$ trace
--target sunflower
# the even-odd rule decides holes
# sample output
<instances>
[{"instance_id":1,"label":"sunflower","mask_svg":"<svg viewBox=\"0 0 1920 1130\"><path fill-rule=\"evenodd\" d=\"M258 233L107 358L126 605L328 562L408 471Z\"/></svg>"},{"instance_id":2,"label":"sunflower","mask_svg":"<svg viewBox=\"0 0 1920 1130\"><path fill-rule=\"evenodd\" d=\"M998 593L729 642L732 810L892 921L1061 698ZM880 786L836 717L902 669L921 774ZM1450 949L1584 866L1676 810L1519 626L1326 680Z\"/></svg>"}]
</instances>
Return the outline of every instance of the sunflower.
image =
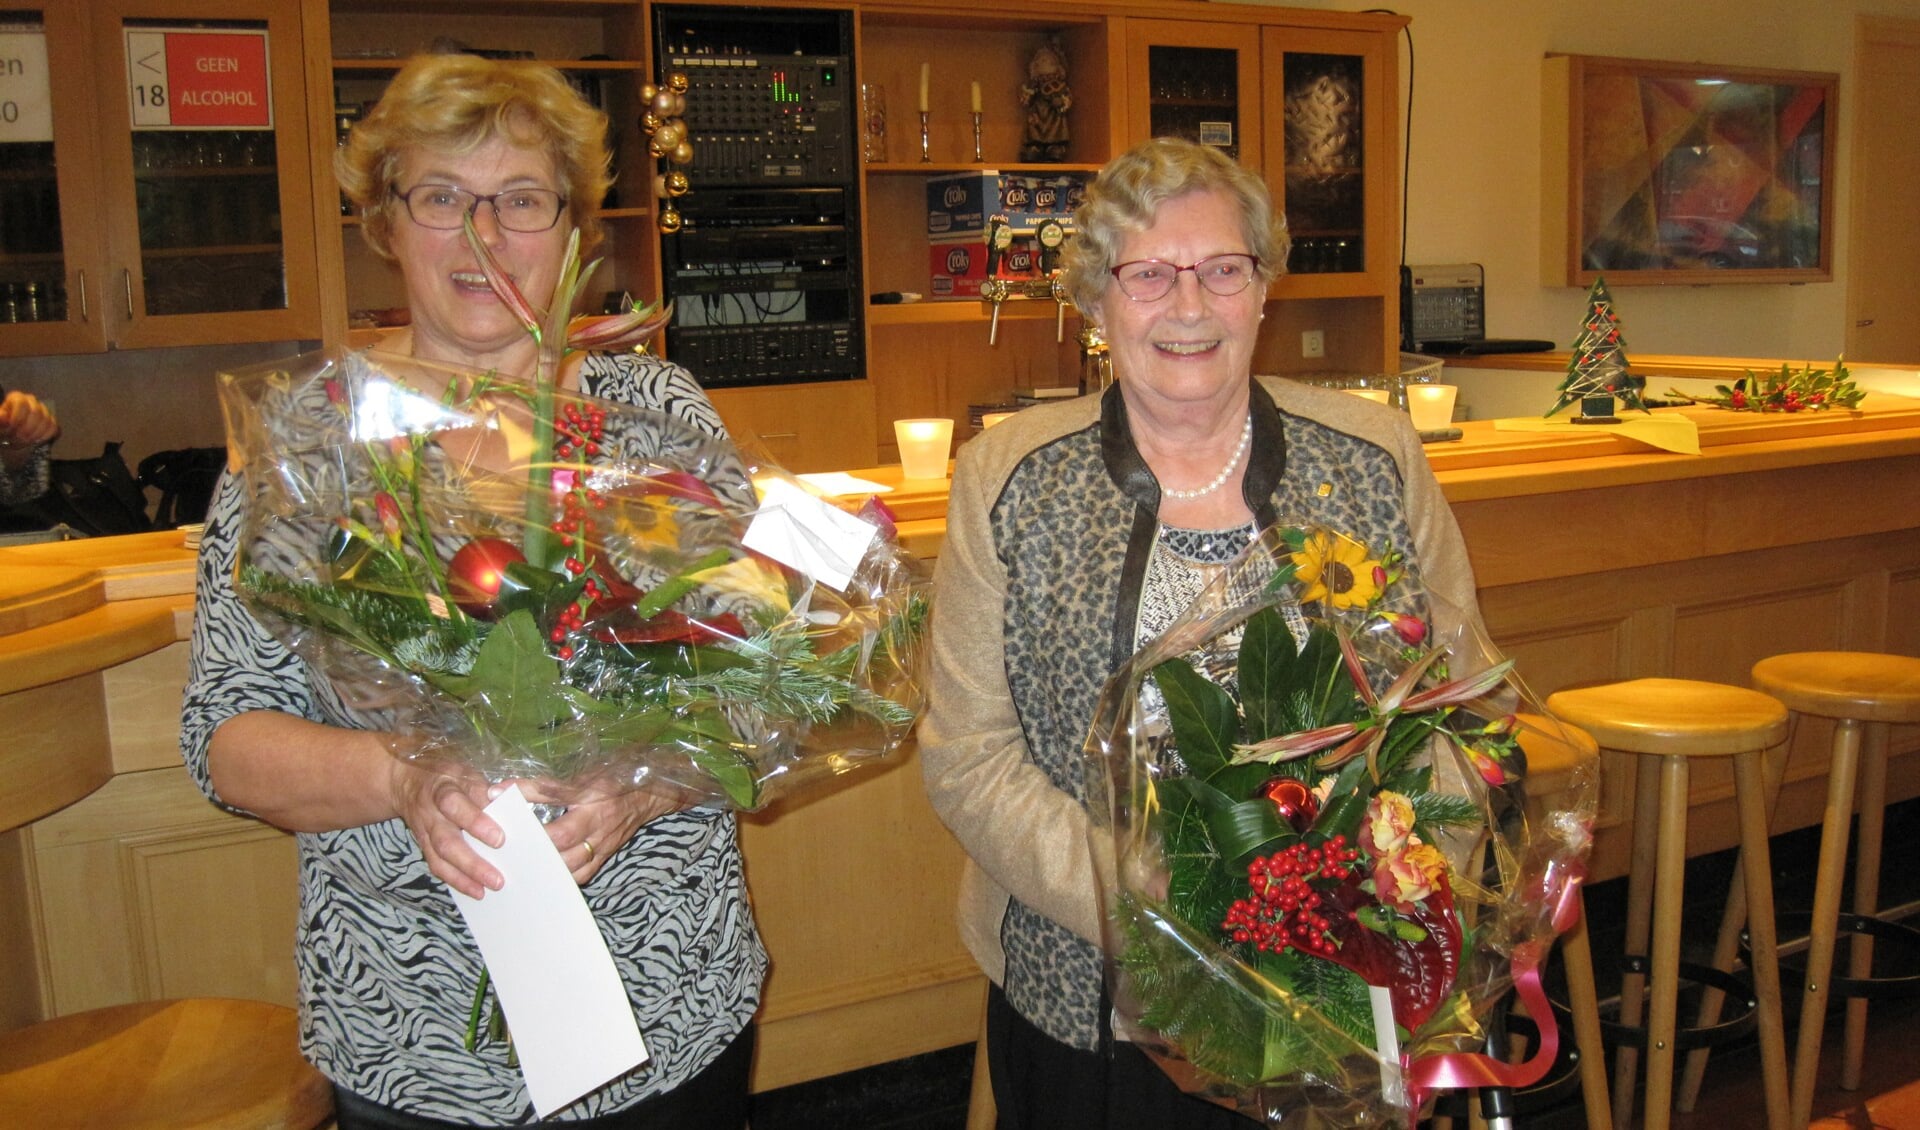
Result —
<instances>
[{"instance_id":1,"label":"sunflower","mask_svg":"<svg viewBox=\"0 0 1920 1130\"><path fill-rule=\"evenodd\" d=\"M1357 541L1322 532L1312 535L1291 558L1297 568L1296 578L1307 586L1300 597L1302 603L1324 601L1333 609L1364 607L1379 595L1380 560L1368 558L1367 546Z\"/></svg>"}]
</instances>

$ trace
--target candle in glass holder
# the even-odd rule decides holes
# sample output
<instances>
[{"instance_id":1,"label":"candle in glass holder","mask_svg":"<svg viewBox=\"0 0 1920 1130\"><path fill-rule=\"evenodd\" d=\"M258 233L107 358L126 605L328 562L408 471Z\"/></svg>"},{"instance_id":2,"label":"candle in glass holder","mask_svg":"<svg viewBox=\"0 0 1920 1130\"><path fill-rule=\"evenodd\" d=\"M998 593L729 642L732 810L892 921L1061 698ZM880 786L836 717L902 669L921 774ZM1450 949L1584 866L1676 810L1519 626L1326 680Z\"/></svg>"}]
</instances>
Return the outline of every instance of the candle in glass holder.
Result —
<instances>
[{"instance_id":1,"label":"candle in glass holder","mask_svg":"<svg viewBox=\"0 0 1920 1130\"><path fill-rule=\"evenodd\" d=\"M894 424L901 460L903 480L938 480L946 477L954 421L949 418L897 419Z\"/></svg>"},{"instance_id":2,"label":"candle in glass holder","mask_svg":"<svg viewBox=\"0 0 1920 1130\"><path fill-rule=\"evenodd\" d=\"M1457 386L1445 384L1412 383L1406 386L1409 413L1415 429L1419 431L1434 431L1451 427Z\"/></svg>"}]
</instances>

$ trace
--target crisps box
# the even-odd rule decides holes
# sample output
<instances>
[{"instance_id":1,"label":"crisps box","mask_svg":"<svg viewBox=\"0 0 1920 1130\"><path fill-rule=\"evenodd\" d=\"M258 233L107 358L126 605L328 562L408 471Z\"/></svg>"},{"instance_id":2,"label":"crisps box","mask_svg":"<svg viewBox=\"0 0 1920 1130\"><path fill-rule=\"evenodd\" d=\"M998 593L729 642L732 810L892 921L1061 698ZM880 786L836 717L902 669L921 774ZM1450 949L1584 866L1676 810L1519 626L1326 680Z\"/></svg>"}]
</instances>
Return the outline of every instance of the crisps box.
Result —
<instances>
[{"instance_id":1,"label":"crisps box","mask_svg":"<svg viewBox=\"0 0 1920 1130\"><path fill-rule=\"evenodd\" d=\"M1003 215L1016 232L1030 231L1046 219L1055 219L1070 226L1073 212L1084 196L1087 173L1002 173L990 170L982 173L968 173L930 177L927 182L928 235L942 240L984 234L989 218Z\"/></svg>"},{"instance_id":2,"label":"crisps box","mask_svg":"<svg viewBox=\"0 0 1920 1130\"><path fill-rule=\"evenodd\" d=\"M933 299L963 298L978 299L981 293L981 285L987 278L988 249L983 237L929 243L929 297ZM1040 248L1033 235L1015 235L1009 247L1002 252L996 277L1015 281L1039 278Z\"/></svg>"}]
</instances>

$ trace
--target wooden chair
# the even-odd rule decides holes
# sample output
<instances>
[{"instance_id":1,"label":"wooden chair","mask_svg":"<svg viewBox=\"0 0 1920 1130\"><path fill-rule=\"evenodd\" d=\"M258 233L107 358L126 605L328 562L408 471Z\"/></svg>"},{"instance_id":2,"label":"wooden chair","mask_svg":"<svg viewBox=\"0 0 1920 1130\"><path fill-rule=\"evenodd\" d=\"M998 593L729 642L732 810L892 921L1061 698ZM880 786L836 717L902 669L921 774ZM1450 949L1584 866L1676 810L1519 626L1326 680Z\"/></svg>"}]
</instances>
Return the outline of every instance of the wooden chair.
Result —
<instances>
[{"instance_id":1,"label":"wooden chair","mask_svg":"<svg viewBox=\"0 0 1920 1130\"><path fill-rule=\"evenodd\" d=\"M0 1125L52 1130L59 1128L112 1127L117 1130L308 1130L329 1121L334 1106L331 1085L297 1050L297 1014L288 1007L256 1001L209 998L124 1004L57 1018L0 1035Z\"/></svg>"},{"instance_id":2,"label":"wooden chair","mask_svg":"<svg viewBox=\"0 0 1920 1130\"><path fill-rule=\"evenodd\" d=\"M1752 915L1753 974L1769 1130L1786 1130L1789 1107L1767 834L1768 816L1763 764L1765 751L1780 744L1787 732L1787 711L1778 701L1753 690L1696 681L1650 678L1557 692L1546 701L1550 713L1587 731L1604 748L1634 755L1635 803L1626 946L1631 956L1650 959L1650 999L1646 1021L1647 1073L1644 1126L1664 1130L1671 1124L1680 974L1679 957L1691 761L1703 757L1730 757L1734 762L1746 896ZM1618 1128L1631 1124L1638 1060L1636 1047L1620 1046L1616 1052L1613 1123ZM1621 1025L1638 1026L1649 977L1632 961L1622 984ZM1641 758L1657 758L1658 773L1642 771Z\"/></svg>"},{"instance_id":3,"label":"wooden chair","mask_svg":"<svg viewBox=\"0 0 1920 1130\"><path fill-rule=\"evenodd\" d=\"M1874 916L1877 912L1890 724L1920 722L1920 658L1857 652L1798 652L1768 657L1752 667L1753 684L1797 713L1835 720L1828 770L1828 784L1792 1086L1793 1124L1804 1127L1810 1120L1827 1006L1833 990L1832 973L1851 818L1858 795L1859 825L1849 963L1841 1088L1851 1090L1860 1086L1868 1001L1859 992L1871 977Z\"/></svg>"}]
</instances>

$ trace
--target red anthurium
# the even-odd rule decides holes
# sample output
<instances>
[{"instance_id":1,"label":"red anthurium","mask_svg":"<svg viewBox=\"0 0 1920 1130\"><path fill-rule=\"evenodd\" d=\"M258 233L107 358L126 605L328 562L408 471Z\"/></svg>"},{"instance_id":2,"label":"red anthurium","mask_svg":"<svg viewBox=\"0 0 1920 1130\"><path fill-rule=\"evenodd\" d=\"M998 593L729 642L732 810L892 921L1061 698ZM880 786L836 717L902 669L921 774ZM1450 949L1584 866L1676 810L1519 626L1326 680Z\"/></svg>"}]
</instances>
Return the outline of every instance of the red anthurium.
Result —
<instances>
[{"instance_id":1,"label":"red anthurium","mask_svg":"<svg viewBox=\"0 0 1920 1130\"><path fill-rule=\"evenodd\" d=\"M1322 911L1337 947L1326 959L1346 967L1370 985L1388 988L1397 1025L1416 1033L1448 996L1457 978L1462 935L1450 888L1444 885L1435 893L1388 918L1384 930L1364 925L1361 919L1378 917L1378 903L1355 882L1341 884L1323 893Z\"/></svg>"}]
</instances>

